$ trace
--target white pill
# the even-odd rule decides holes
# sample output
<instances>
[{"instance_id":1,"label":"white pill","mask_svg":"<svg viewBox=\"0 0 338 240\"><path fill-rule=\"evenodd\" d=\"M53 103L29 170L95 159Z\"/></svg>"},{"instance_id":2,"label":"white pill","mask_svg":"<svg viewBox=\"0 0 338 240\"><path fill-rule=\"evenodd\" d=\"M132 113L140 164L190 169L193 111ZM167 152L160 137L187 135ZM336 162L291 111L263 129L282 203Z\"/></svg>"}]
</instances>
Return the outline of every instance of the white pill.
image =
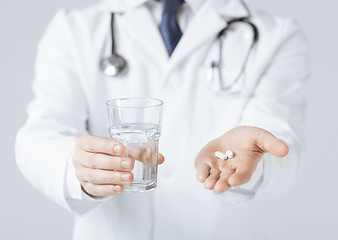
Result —
<instances>
[{"instance_id":1,"label":"white pill","mask_svg":"<svg viewBox=\"0 0 338 240\"><path fill-rule=\"evenodd\" d=\"M225 153L226 156L230 159L234 157L234 153L230 150L227 150Z\"/></svg>"},{"instance_id":2,"label":"white pill","mask_svg":"<svg viewBox=\"0 0 338 240\"><path fill-rule=\"evenodd\" d=\"M216 151L215 154L216 157L220 159L226 160L228 158L226 154L220 151Z\"/></svg>"}]
</instances>

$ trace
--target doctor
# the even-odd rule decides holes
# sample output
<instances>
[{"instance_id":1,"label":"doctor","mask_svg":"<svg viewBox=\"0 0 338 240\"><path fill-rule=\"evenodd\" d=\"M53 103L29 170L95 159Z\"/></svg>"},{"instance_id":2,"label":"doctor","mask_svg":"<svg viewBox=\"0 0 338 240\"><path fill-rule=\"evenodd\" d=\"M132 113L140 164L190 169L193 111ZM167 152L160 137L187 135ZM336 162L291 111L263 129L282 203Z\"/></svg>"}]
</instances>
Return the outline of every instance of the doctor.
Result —
<instances>
[{"instance_id":1,"label":"doctor","mask_svg":"<svg viewBox=\"0 0 338 240\"><path fill-rule=\"evenodd\" d=\"M28 107L28 120L18 134L16 147L17 163L25 177L38 189L50 198L73 213L76 217L73 240L142 239L269 239L269 232L260 225L260 221L251 221L254 211L245 211L247 201L256 198L272 198L287 192L294 182L304 150L302 127L304 122L304 85L309 75L307 42L294 20L274 17L266 13L249 8L239 0L190 0L182 1L124 0L106 0L85 9L58 12L40 42L36 63L36 77L33 85L35 98ZM105 103L109 98L130 97L157 97L165 102L160 150L159 163L165 162L159 169L157 190L141 194L123 193L123 187L132 181L133 161L121 157L124 150L123 145L108 138ZM109 57L112 52L126 60L125 68L114 77L106 76L102 68L102 59ZM226 161L215 158L214 151L229 149L235 153L235 157ZM241 208L236 207L235 203L243 203ZM234 19L242 19L232 25Z\"/></svg>"}]
</instances>

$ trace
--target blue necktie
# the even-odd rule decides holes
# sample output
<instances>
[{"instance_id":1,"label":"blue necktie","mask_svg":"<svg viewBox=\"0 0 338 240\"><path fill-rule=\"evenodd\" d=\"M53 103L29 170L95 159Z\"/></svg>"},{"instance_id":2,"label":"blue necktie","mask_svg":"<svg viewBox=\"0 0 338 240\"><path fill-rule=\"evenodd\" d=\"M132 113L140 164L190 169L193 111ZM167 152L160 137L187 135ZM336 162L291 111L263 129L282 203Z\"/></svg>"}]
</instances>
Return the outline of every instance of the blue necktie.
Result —
<instances>
[{"instance_id":1,"label":"blue necktie","mask_svg":"<svg viewBox=\"0 0 338 240\"><path fill-rule=\"evenodd\" d=\"M160 31L161 33L169 55L170 57L180 39L182 35L182 32L179 27L176 18L176 14L178 10L181 6L183 2L183 0L160 0L161 3L162 1L163 6L163 10L162 21L160 25Z\"/></svg>"}]
</instances>

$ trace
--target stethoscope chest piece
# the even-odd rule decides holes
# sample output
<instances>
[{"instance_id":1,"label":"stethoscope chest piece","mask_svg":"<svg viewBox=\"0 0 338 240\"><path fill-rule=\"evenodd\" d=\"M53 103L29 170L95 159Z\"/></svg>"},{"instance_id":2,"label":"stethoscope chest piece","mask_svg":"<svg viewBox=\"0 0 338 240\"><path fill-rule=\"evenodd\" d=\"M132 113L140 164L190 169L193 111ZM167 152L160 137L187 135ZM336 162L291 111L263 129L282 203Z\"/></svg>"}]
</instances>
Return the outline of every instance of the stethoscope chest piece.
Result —
<instances>
[{"instance_id":1,"label":"stethoscope chest piece","mask_svg":"<svg viewBox=\"0 0 338 240\"><path fill-rule=\"evenodd\" d=\"M125 68L127 64L127 61L121 56L116 53L115 48L114 28L114 13L111 13L111 35L112 43L111 50L111 54L109 57L103 58L100 62L100 68L101 70L106 76L111 77L115 77L121 73Z\"/></svg>"},{"instance_id":2,"label":"stethoscope chest piece","mask_svg":"<svg viewBox=\"0 0 338 240\"><path fill-rule=\"evenodd\" d=\"M122 72L126 65L126 60L117 54L113 53L110 57L104 58L100 61L100 68L106 76L110 77L114 77L118 75L118 74Z\"/></svg>"}]
</instances>

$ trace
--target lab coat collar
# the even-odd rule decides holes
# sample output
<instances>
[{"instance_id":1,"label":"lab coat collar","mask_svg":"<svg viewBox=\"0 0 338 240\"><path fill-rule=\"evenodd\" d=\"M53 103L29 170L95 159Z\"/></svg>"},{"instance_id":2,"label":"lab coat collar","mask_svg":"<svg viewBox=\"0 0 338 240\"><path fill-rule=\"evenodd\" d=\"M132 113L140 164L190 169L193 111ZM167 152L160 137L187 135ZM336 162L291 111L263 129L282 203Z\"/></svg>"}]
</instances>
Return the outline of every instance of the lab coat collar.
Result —
<instances>
[{"instance_id":1,"label":"lab coat collar","mask_svg":"<svg viewBox=\"0 0 338 240\"><path fill-rule=\"evenodd\" d=\"M202 4L202 3L206 1L207 0L185 0L185 1L189 6L194 13L195 13Z\"/></svg>"},{"instance_id":2,"label":"lab coat collar","mask_svg":"<svg viewBox=\"0 0 338 240\"><path fill-rule=\"evenodd\" d=\"M148 53L152 55L163 68L167 69L168 73L176 66L188 57L195 50L204 43L216 38L218 32L228 25L226 21L232 18L247 17L249 13L246 7L241 0L186 0L195 13L193 18L187 29L176 48L173 54L169 59L161 36L158 30L158 27L153 20L144 4L147 0L103 0L99 7L106 12L124 13L124 19L126 24L125 29L130 32L147 51ZM137 19L142 19L142 21L137 21Z\"/></svg>"},{"instance_id":3,"label":"lab coat collar","mask_svg":"<svg viewBox=\"0 0 338 240\"><path fill-rule=\"evenodd\" d=\"M208 0L202 5L192 21L183 35L175 50L170 58L168 71L173 68L179 64L192 54L198 47L207 42L216 41L218 33L227 26L227 21L234 18L238 18L247 17L251 15L247 8L242 2L241 0Z\"/></svg>"},{"instance_id":4,"label":"lab coat collar","mask_svg":"<svg viewBox=\"0 0 338 240\"><path fill-rule=\"evenodd\" d=\"M225 17L230 18L235 18L246 17L250 16L250 13L245 3L241 0L215 0L217 1L211 0L185 0L185 1L190 7L194 13L195 13L204 2L213 2L214 8L219 14Z\"/></svg>"},{"instance_id":5,"label":"lab coat collar","mask_svg":"<svg viewBox=\"0 0 338 240\"><path fill-rule=\"evenodd\" d=\"M225 16L230 18L245 17L250 15L246 6L241 0L185 0L195 14L200 7L200 6L207 2L213 2L214 10L220 14L220 15ZM150 0L122 0L124 1L118 0L102 0L99 7L102 11L115 12L124 12L131 9L139 6Z\"/></svg>"},{"instance_id":6,"label":"lab coat collar","mask_svg":"<svg viewBox=\"0 0 338 240\"><path fill-rule=\"evenodd\" d=\"M241 0L214 0L213 9L217 12L224 18L229 19L237 18L250 17L250 12L246 4Z\"/></svg>"},{"instance_id":7,"label":"lab coat collar","mask_svg":"<svg viewBox=\"0 0 338 240\"><path fill-rule=\"evenodd\" d=\"M215 2L214 7L215 5L215 10L223 15L224 14L233 17L237 17L244 16L248 15L248 11L240 0L184 0L190 7L195 14L201 5L206 2ZM118 0L102 0L99 8L104 11L113 12L124 12L131 9L139 6L150 0L122 0L124 1Z\"/></svg>"},{"instance_id":8,"label":"lab coat collar","mask_svg":"<svg viewBox=\"0 0 338 240\"><path fill-rule=\"evenodd\" d=\"M122 13L126 11L141 5L148 1L149 0L102 0L100 6L99 4L99 9L106 12Z\"/></svg>"}]
</instances>

